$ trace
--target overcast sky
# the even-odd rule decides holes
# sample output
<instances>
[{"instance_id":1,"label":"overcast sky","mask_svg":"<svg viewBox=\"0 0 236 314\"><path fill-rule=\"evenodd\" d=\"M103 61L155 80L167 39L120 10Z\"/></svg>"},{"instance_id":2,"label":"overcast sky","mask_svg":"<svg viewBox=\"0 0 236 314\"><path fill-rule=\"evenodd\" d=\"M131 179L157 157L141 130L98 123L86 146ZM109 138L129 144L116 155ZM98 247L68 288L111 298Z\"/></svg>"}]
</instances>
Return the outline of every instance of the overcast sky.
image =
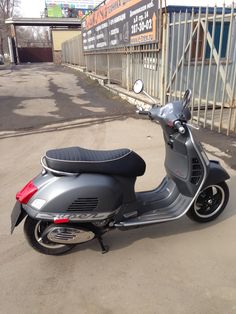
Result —
<instances>
[{"instance_id":1,"label":"overcast sky","mask_svg":"<svg viewBox=\"0 0 236 314\"><path fill-rule=\"evenodd\" d=\"M40 17L40 12L44 11L45 4L45 0L21 0L21 15L25 17ZM189 5L196 6L205 6L209 3L209 6L214 6L215 2L220 7L223 3L223 1L219 0L194 0L190 1L184 0L167 0L167 5L182 5L191 6ZM229 0L225 1L227 5L231 3L233 1Z\"/></svg>"}]
</instances>

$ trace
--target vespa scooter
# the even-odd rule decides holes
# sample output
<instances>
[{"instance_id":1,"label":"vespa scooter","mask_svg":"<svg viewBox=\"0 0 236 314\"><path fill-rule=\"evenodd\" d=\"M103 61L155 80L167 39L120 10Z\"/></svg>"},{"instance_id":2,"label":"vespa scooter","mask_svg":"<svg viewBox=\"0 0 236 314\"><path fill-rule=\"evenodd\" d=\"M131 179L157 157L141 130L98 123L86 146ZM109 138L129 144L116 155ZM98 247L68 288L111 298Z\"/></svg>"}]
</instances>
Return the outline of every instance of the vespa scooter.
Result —
<instances>
[{"instance_id":1,"label":"vespa scooter","mask_svg":"<svg viewBox=\"0 0 236 314\"><path fill-rule=\"evenodd\" d=\"M97 238L104 254L109 248L103 244L102 235L107 232L117 228L121 230L162 223L178 219L187 214L191 219L202 223L212 221L222 213L226 206L229 198L229 190L225 181L230 177L217 160L209 160L202 146L194 137L192 133L192 128L188 123L191 117L189 106L191 91L187 90L182 101L174 101L161 107L154 105L149 111L139 110L139 114L147 115L151 120L159 123L163 130L166 153L165 158L165 164L166 176L156 189L144 192L135 192L134 186L137 176L142 176L145 171L145 162L140 156L130 149L120 149L108 151L92 150L76 147L49 150L41 160L42 172L25 186L16 196L17 201L11 215L11 232L25 217L24 228L25 236L31 246L39 252L44 254L55 255L63 254L78 244ZM134 92L139 93L143 92L143 83L140 79L134 83Z\"/></svg>"}]
</instances>

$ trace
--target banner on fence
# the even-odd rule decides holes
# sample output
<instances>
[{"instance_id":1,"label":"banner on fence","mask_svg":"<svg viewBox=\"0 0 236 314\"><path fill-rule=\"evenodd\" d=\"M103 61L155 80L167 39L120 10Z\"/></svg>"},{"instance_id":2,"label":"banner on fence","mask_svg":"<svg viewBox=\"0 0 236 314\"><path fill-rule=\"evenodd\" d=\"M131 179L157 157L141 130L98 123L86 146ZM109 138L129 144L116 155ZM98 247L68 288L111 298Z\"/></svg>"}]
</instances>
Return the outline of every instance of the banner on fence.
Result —
<instances>
[{"instance_id":1,"label":"banner on fence","mask_svg":"<svg viewBox=\"0 0 236 314\"><path fill-rule=\"evenodd\" d=\"M158 42L158 25L157 21L159 0L108 0L87 16L82 23L83 43L83 47L84 51L88 51L96 49L102 49L115 48L123 46L127 46L144 44Z\"/></svg>"}]
</instances>

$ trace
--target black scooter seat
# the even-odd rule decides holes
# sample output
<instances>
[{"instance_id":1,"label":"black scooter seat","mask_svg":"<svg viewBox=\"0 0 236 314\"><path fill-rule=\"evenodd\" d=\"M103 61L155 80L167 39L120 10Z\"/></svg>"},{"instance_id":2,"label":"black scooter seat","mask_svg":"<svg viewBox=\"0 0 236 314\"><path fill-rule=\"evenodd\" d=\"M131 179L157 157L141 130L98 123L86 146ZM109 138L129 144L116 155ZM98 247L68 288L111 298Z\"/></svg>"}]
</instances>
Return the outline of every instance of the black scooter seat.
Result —
<instances>
[{"instance_id":1,"label":"black scooter seat","mask_svg":"<svg viewBox=\"0 0 236 314\"><path fill-rule=\"evenodd\" d=\"M127 149L120 149L107 151L97 150L90 150L78 147L69 147L71 148L54 149L46 152L46 162L49 167L54 170L65 172L76 173L98 173L121 176L130 177L134 177L143 175L145 171L146 166L144 160L137 154L131 150Z\"/></svg>"}]
</instances>

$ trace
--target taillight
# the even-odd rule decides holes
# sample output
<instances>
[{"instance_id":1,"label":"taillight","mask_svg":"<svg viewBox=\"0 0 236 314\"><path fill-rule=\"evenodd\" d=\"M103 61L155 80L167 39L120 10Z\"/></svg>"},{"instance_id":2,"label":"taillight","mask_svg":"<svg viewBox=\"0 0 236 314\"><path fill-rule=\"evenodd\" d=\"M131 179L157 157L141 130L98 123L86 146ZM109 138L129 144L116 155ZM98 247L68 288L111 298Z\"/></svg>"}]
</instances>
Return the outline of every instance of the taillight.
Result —
<instances>
[{"instance_id":1,"label":"taillight","mask_svg":"<svg viewBox=\"0 0 236 314\"><path fill-rule=\"evenodd\" d=\"M35 184L31 181L24 186L22 190L21 190L16 194L16 198L20 203L27 204L28 202L31 198L38 190L38 188L34 185Z\"/></svg>"},{"instance_id":2,"label":"taillight","mask_svg":"<svg viewBox=\"0 0 236 314\"><path fill-rule=\"evenodd\" d=\"M54 218L54 223L57 224L68 223L69 221L69 219L67 218Z\"/></svg>"}]
</instances>

